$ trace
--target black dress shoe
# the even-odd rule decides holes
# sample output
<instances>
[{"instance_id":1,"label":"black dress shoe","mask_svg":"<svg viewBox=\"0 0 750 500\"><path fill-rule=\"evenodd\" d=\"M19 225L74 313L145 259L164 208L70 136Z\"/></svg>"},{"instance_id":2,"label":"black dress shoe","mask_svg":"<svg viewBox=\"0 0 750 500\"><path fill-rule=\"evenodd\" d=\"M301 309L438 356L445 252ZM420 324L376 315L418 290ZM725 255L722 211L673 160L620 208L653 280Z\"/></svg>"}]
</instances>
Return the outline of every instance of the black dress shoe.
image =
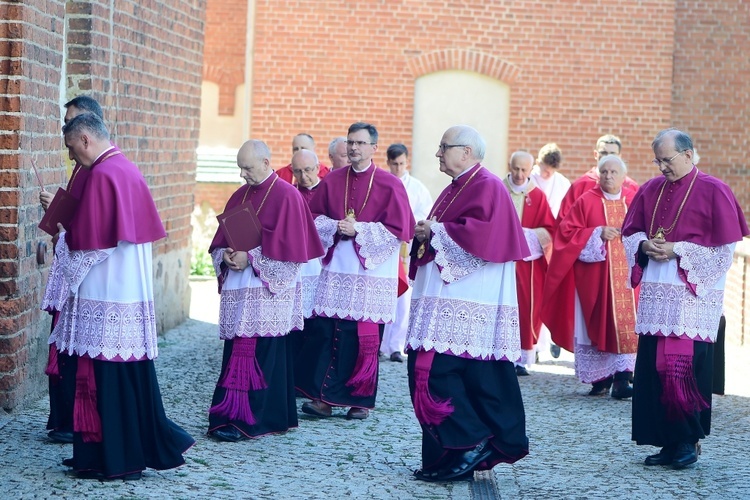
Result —
<instances>
[{"instance_id":1,"label":"black dress shoe","mask_svg":"<svg viewBox=\"0 0 750 500\"><path fill-rule=\"evenodd\" d=\"M391 362L399 362L403 363L405 360L404 356L399 352L397 351L391 354L389 358Z\"/></svg>"},{"instance_id":2,"label":"black dress shoe","mask_svg":"<svg viewBox=\"0 0 750 500\"><path fill-rule=\"evenodd\" d=\"M119 478L124 481L128 481L141 480L142 478L142 472L138 471L133 473L127 474Z\"/></svg>"},{"instance_id":3,"label":"black dress shoe","mask_svg":"<svg viewBox=\"0 0 750 500\"><path fill-rule=\"evenodd\" d=\"M696 448L696 444L686 443L680 443L677 447L674 453L671 464L674 469L681 469L698 461Z\"/></svg>"},{"instance_id":4,"label":"black dress shoe","mask_svg":"<svg viewBox=\"0 0 750 500\"><path fill-rule=\"evenodd\" d=\"M72 458L65 458L67 459L63 459L62 464L64 466L69 467L73 467L74 465L74 459Z\"/></svg>"},{"instance_id":5,"label":"black dress shoe","mask_svg":"<svg viewBox=\"0 0 750 500\"><path fill-rule=\"evenodd\" d=\"M606 395L609 391L612 385L613 381L613 377L608 377L608 378L592 383L592 388L588 394L590 396L595 396Z\"/></svg>"},{"instance_id":6,"label":"black dress shoe","mask_svg":"<svg viewBox=\"0 0 750 500\"><path fill-rule=\"evenodd\" d=\"M469 480L473 478L473 470L469 471L462 475L450 479L446 479L441 476L440 472L436 471L425 472L421 469L414 471L413 475L416 479L429 482L439 482L454 481Z\"/></svg>"},{"instance_id":7,"label":"black dress shoe","mask_svg":"<svg viewBox=\"0 0 750 500\"><path fill-rule=\"evenodd\" d=\"M627 380L615 380L612 388L611 395L612 398L619 399L621 400L631 398L633 394L633 388Z\"/></svg>"},{"instance_id":8,"label":"black dress shoe","mask_svg":"<svg viewBox=\"0 0 750 500\"><path fill-rule=\"evenodd\" d=\"M236 442L248 439L245 435L241 433L238 429L231 425L227 425L213 430L209 432L210 436L220 441L229 442Z\"/></svg>"},{"instance_id":9,"label":"black dress shoe","mask_svg":"<svg viewBox=\"0 0 750 500\"><path fill-rule=\"evenodd\" d=\"M515 371L517 376L529 376L530 374L528 370L522 365L516 365L515 367Z\"/></svg>"},{"instance_id":10,"label":"black dress shoe","mask_svg":"<svg viewBox=\"0 0 750 500\"><path fill-rule=\"evenodd\" d=\"M672 462L675 448L672 446L666 446L661 449L659 453L646 457L644 464L647 466L666 465L670 465Z\"/></svg>"},{"instance_id":11,"label":"black dress shoe","mask_svg":"<svg viewBox=\"0 0 750 500\"><path fill-rule=\"evenodd\" d=\"M561 353L561 350L559 346L554 344L553 343L550 347L550 352L553 358L558 359Z\"/></svg>"},{"instance_id":12,"label":"black dress shoe","mask_svg":"<svg viewBox=\"0 0 750 500\"><path fill-rule=\"evenodd\" d=\"M475 468L482 462L488 459L492 453L492 448L488 440L484 440L479 444L475 448L465 452L457 457L452 464L438 473L440 480L456 480L468 474L473 474Z\"/></svg>"},{"instance_id":13,"label":"black dress shoe","mask_svg":"<svg viewBox=\"0 0 750 500\"><path fill-rule=\"evenodd\" d=\"M48 433L48 437L54 442L57 443L68 444L73 443L73 432L56 430L52 430Z\"/></svg>"}]
</instances>

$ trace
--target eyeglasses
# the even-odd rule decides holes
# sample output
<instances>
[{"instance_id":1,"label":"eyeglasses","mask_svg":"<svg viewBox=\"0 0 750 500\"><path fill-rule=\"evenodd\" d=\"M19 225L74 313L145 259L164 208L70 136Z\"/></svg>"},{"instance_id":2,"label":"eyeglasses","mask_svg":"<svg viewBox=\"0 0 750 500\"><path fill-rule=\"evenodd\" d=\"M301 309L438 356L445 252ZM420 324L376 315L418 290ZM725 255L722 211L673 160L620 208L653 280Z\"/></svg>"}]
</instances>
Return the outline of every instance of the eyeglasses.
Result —
<instances>
[{"instance_id":1,"label":"eyeglasses","mask_svg":"<svg viewBox=\"0 0 750 500\"><path fill-rule=\"evenodd\" d=\"M458 147L467 147L467 145L457 144L450 144L440 143L439 146L440 151L444 154L446 150L446 149Z\"/></svg>"},{"instance_id":2,"label":"eyeglasses","mask_svg":"<svg viewBox=\"0 0 750 500\"><path fill-rule=\"evenodd\" d=\"M316 169L313 167L306 167L303 169L294 169L292 170L293 174L298 175L304 173L310 173L314 171Z\"/></svg>"},{"instance_id":3,"label":"eyeglasses","mask_svg":"<svg viewBox=\"0 0 750 500\"><path fill-rule=\"evenodd\" d=\"M366 145L373 145L377 143L372 143L364 141L355 141L347 140L346 142L347 146L351 147L356 145L356 146L360 148Z\"/></svg>"},{"instance_id":4,"label":"eyeglasses","mask_svg":"<svg viewBox=\"0 0 750 500\"><path fill-rule=\"evenodd\" d=\"M684 151L680 151L674 155L670 158L666 159L660 159L656 158L652 160L652 164L653 163L659 167L663 166L667 166L670 165L673 160L678 156L686 152Z\"/></svg>"}]
</instances>

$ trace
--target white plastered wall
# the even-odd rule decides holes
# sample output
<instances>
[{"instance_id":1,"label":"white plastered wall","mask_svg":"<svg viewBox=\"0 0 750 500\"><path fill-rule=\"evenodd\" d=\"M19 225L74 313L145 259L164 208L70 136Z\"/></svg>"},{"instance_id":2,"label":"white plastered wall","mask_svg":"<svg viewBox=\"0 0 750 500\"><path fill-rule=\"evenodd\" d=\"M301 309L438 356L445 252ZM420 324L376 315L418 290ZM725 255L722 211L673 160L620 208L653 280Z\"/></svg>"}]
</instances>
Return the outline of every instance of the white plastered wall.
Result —
<instances>
[{"instance_id":1,"label":"white plastered wall","mask_svg":"<svg viewBox=\"0 0 750 500\"><path fill-rule=\"evenodd\" d=\"M415 83L413 145L411 158L412 174L426 184L434 199L451 180L447 175L440 172L438 161L435 154L442 135L448 127L459 124L470 125L478 130L488 144L483 165L498 176L505 176L507 170L510 89L508 85L496 79L475 72L460 70L446 70L420 76Z\"/></svg>"}]
</instances>

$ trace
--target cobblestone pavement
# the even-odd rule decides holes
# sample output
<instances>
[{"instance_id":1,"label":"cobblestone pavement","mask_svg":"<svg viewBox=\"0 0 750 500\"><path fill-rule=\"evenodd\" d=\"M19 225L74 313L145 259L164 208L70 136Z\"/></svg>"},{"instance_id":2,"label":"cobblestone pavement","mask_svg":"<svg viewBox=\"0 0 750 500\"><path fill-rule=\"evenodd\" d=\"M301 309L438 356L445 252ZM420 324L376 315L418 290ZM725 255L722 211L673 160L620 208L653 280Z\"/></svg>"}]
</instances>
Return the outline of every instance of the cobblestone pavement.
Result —
<instances>
[{"instance_id":1,"label":"cobblestone pavement","mask_svg":"<svg viewBox=\"0 0 750 500\"><path fill-rule=\"evenodd\" d=\"M213 282L193 282L192 318L163 337L156 365L167 415L196 437L198 444L186 453L186 466L170 471L146 471L141 482L78 480L67 476L61 460L73 455L71 446L48 443L45 428L48 406L46 397L0 419L0 487L8 498L82 497L115 498L181 498L230 496L236 498L508 498L537 499L562 498L750 498L750 462L746 453L750 448L750 349L733 347L728 354L727 395L714 398L713 434L703 441L698 464L682 471L642 466L643 458L657 449L635 446L630 440L630 402L604 397L586 397L587 387L575 381L571 356L545 360L531 368L532 376L521 378L531 449L530 455L512 466L499 465L492 472L477 474L476 480L439 485L415 481L410 473L420 465L420 431L409 402L405 363L382 362L377 408L365 421L347 421L341 409L329 420L316 420L300 414L300 427L283 434L237 443L220 443L206 437L207 410L220 365L222 346L216 331L218 300Z\"/></svg>"}]
</instances>

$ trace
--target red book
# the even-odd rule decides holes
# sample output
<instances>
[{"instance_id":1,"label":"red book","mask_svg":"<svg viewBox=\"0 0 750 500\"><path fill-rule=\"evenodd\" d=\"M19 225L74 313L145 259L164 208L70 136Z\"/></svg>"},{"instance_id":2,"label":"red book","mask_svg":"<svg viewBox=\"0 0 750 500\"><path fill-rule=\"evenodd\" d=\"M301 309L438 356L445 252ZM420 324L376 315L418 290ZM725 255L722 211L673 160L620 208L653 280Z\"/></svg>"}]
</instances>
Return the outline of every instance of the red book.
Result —
<instances>
[{"instance_id":1,"label":"red book","mask_svg":"<svg viewBox=\"0 0 750 500\"><path fill-rule=\"evenodd\" d=\"M245 202L245 203L226 211L217 217L221 229L225 237L230 248L234 250L247 251L257 247L261 244L262 232L262 227L256 213L255 209L250 201Z\"/></svg>"},{"instance_id":2,"label":"red book","mask_svg":"<svg viewBox=\"0 0 750 500\"><path fill-rule=\"evenodd\" d=\"M59 188L40 222L38 227L53 236L58 233L57 223L61 223L67 229L78 208L79 200L68 193L65 189Z\"/></svg>"}]
</instances>

